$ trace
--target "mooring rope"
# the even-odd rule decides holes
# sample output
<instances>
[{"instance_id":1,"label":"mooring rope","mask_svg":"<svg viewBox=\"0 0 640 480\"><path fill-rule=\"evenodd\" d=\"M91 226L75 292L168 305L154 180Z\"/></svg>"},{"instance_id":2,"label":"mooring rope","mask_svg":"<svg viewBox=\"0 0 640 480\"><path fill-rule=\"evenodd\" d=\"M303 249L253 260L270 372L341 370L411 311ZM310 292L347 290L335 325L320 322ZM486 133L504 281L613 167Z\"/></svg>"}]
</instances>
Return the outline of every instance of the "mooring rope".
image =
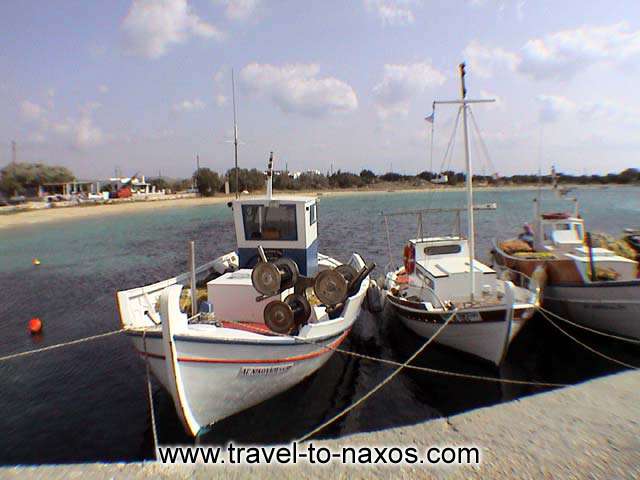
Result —
<instances>
[{"instance_id":1,"label":"mooring rope","mask_svg":"<svg viewBox=\"0 0 640 480\"><path fill-rule=\"evenodd\" d=\"M145 355L146 375L147 391L150 413L152 429L154 453L154 459L157 460L158 442L157 430L156 426L155 415L155 410L153 402L153 395L151 381L149 360L149 356L147 355L146 330L144 330L142 336L143 342L143 346Z\"/></svg>"},{"instance_id":2,"label":"mooring rope","mask_svg":"<svg viewBox=\"0 0 640 480\"><path fill-rule=\"evenodd\" d=\"M558 315L553 312L543 308L542 306L536 307L542 312L552 316L557 319L576 327L599 335L610 338L634 344L640 344L640 340L633 339L603 332L583 325L578 324L569 320Z\"/></svg>"},{"instance_id":3,"label":"mooring rope","mask_svg":"<svg viewBox=\"0 0 640 480\"><path fill-rule=\"evenodd\" d=\"M578 339L570 334L565 330L554 322L543 310L539 310L543 317L562 333L586 349L599 356L619 365L632 369L638 369L639 367L632 365L609 356L603 353L596 350Z\"/></svg>"},{"instance_id":4,"label":"mooring rope","mask_svg":"<svg viewBox=\"0 0 640 480\"><path fill-rule=\"evenodd\" d=\"M126 330L123 328L120 329L74 340L31 350L8 355L0 357L0 362L37 353L48 351L64 347L78 344L118 334Z\"/></svg>"},{"instance_id":5,"label":"mooring rope","mask_svg":"<svg viewBox=\"0 0 640 480\"><path fill-rule=\"evenodd\" d=\"M406 365L404 368L411 370L441 375L480 381L528 386L543 387L549 387L553 388L571 386L569 384L546 382L540 382L501 378L470 374L459 372L412 365ZM356 358L370 361L397 367L402 366L402 362L372 356L343 349L318 342L301 337L273 332L269 332L270 334L285 338L291 338L307 344L314 345L339 353ZM255 329L244 323L224 320L227 323L240 325L242 328L255 333L264 334L264 331L256 328Z\"/></svg>"},{"instance_id":6,"label":"mooring rope","mask_svg":"<svg viewBox=\"0 0 640 480\"><path fill-rule=\"evenodd\" d=\"M341 418L348 413L360 405L389 382L404 368L410 363L430 345L451 321L455 318L457 311L454 311L449 317L432 336L403 363L386 378L351 405L308 433L301 437L297 442L302 442L307 440L314 435Z\"/></svg>"}]
</instances>

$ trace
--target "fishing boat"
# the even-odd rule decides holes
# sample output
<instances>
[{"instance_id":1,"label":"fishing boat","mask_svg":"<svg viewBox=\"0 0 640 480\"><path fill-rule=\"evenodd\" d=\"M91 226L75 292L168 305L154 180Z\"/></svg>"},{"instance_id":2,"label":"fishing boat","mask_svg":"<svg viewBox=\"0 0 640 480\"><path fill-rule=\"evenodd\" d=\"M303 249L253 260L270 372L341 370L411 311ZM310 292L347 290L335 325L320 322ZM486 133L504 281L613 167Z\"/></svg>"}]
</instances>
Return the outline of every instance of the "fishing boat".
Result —
<instances>
[{"instance_id":1,"label":"fishing boat","mask_svg":"<svg viewBox=\"0 0 640 480\"><path fill-rule=\"evenodd\" d=\"M164 281L116 293L122 326L154 376L172 396L179 417L188 433L195 437L218 421L266 400L297 384L318 370L346 338L359 314L370 283L369 273L375 265L365 263L360 255L354 253L347 264L318 252L318 214L316 198L272 195L272 163L270 159L267 175L267 196L238 198L229 203L234 219L237 249L195 268L191 249L190 271Z\"/></svg>"},{"instance_id":2,"label":"fishing boat","mask_svg":"<svg viewBox=\"0 0 640 480\"><path fill-rule=\"evenodd\" d=\"M585 327L640 340L640 274L638 262L619 255L608 249L592 245L591 237L585 230L584 219L580 216L577 199L572 199L574 207L572 212L552 212L542 213L539 199L534 199L534 228L519 238L504 240L495 240L492 251L494 267L514 277L531 276L537 269L544 307Z\"/></svg>"},{"instance_id":3,"label":"fishing boat","mask_svg":"<svg viewBox=\"0 0 640 480\"><path fill-rule=\"evenodd\" d=\"M495 210L496 204L480 206L473 205L472 174L467 127L467 112L472 103L483 103L492 100L468 100L466 96L464 63L460 67L461 89L461 99L433 104L459 104L458 115L462 117L466 171L466 208L431 209L383 214L387 217L395 215L417 215L421 234L422 214L441 214L453 212L457 214L458 231L456 235L437 237L425 237L421 235L408 241L403 250L403 266L386 274L384 285L386 302L408 328L424 338L431 338L454 313L450 323L436 337L436 342L499 365L506 355L509 345L533 314L539 299L539 289L535 281L531 279L524 285L517 285L499 278L496 271L475 258L474 210ZM462 237L460 230L460 213L465 210L467 215L467 238Z\"/></svg>"}]
</instances>

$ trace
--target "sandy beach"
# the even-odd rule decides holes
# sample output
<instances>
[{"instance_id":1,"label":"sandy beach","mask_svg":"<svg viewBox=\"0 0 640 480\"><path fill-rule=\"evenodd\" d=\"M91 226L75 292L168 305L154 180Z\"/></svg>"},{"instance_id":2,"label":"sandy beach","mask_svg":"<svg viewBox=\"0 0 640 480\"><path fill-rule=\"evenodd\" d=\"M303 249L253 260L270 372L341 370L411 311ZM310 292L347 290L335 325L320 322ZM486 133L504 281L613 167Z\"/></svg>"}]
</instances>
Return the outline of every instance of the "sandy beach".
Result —
<instances>
[{"instance_id":1,"label":"sandy beach","mask_svg":"<svg viewBox=\"0 0 640 480\"><path fill-rule=\"evenodd\" d=\"M117 215L162 209L212 205L229 202L234 196L220 195L222 196L143 201L131 201L115 203L47 208L9 213L0 216L0 230L28 226L45 223L76 220L103 215ZM408 188L404 187L392 188L351 189L338 190L274 192L274 195L291 195L328 197L352 195L412 193L419 192L452 191L462 191L464 187L425 188L424 187ZM486 191L497 190L505 191L512 190L529 190L538 188L537 186L527 185L517 186L489 187L477 187L473 189ZM593 185L580 185L578 189L596 189L601 187ZM543 189L549 189L546 185ZM260 191L255 194L260 195Z\"/></svg>"}]
</instances>

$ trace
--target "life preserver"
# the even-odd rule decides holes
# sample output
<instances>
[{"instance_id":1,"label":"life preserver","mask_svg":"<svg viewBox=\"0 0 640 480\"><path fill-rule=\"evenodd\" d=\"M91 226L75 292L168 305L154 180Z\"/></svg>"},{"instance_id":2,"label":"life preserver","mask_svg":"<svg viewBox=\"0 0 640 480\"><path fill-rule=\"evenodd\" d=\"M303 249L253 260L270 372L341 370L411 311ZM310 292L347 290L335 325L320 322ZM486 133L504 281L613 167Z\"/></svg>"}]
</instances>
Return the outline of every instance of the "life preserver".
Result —
<instances>
[{"instance_id":1,"label":"life preserver","mask_svg":"<svg viewBox=\"0 0 640 480\"><path fill-rule=\"evenodd\" d=\"M406 274L411 274L415 269L415 248L412 243L407 243L404 248L403 253L403 261Z\"/></svg>"}]
</instances>

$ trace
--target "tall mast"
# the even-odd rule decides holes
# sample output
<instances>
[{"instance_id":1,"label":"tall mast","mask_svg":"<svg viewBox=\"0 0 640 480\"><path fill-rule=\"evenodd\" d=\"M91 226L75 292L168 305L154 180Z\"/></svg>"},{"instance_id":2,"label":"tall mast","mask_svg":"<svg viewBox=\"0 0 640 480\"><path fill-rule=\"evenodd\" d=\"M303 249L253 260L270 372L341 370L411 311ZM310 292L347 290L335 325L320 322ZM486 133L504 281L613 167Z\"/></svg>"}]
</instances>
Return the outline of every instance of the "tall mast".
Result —
<instances>
[{"instance_id":1,"label":"tall mast","mask_svg":"<svg viewBox=\"0 0 640 480\"><path fill-rule=\"evenodd\" d=\"M468 233L469 256L470 276L470 293L471 301L474 301L475 291L475 272L474 268L475 250L475 240L474 217L473 201L472 182L472 167L470 155L469 142L467 124L467 111L465 79L465 63L461 63L459 67L461 87L461 98L462 104L460 108L462 109L463 129L466 172L466 184Z\"/></svg>"},{"instance_id":2,"label":"tall mast","mask_svg":"<svg viewBox=\"0 0 640 480\"><path fill-rule=\"evenodd\" d=\"M474 208L473 203L472 180L473 173L471 164L468 133L467 122L467 110L470 104L495 102L495 99L481 99L469 100L466 98L465 75L465 64L464 62L459 65L461 92L461 100L434 101L432 105L451 104L460 105L463 121L464 151L465 151L466 175L467 208L468 230L469 256L470 278L470 288L471 300L473 301L475 294L474 260L475 256Z\"/></svg>"},{"instance_id":3,"label":"tall mast","mask_svg":"<svg viewBox=\"0 0 640 480\"><path fill-rule=\"evenodd\" d=\"M234 71L232 68L232 90L233 108L234 130L234 149L235 171L235 198L238 199L239 197L239 181L238 158L238 139L237 118L236 107L235 90L235 86Z\"/></svg>"}]
</instances>

